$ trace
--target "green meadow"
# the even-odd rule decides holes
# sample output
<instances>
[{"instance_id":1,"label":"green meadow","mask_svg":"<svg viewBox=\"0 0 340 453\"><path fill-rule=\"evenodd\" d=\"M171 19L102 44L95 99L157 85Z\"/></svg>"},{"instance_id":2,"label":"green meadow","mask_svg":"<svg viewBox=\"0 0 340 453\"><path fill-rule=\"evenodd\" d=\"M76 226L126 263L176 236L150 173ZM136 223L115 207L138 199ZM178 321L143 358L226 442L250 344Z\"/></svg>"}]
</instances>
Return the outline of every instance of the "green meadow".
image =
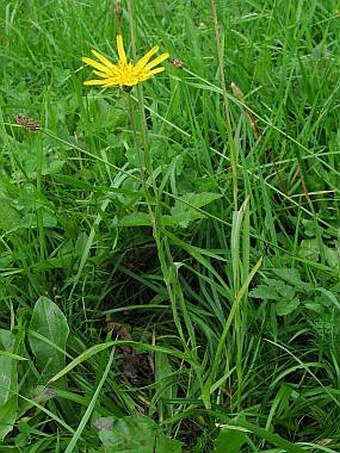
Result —
<instances>
[{"instance_id":1,"label":"green meadow","mask_svg":"<svg viewBox=\"0 0 340 453\"><path fill-rule=\"evenodd\" d=\"M340 452L340 159L340 4L335 0L194 0L63 0L0 0L0 452L246 453ZM169 51L170 56L158 65L166 69L133 86L85 86L83 82L99 78L82 58L94 58L93 49L115 64L121 60L115 39L121 32L128 62L134 63L156 45L152 60Z\"/></svg>"}]
</instances>

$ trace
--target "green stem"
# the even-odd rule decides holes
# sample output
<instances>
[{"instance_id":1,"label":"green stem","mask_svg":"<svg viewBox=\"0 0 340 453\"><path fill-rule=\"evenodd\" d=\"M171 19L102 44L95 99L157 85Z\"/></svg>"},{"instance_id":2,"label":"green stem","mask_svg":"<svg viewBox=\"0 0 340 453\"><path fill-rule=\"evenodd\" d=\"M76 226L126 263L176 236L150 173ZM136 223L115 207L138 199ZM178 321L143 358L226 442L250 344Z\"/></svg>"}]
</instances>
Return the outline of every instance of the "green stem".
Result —
<instances>
[{"instance_id":1,"label":"green stem","mask_svg":"<svg viewBox=\"0 0 340 453\"><path fill-rule=\"evenodd\" d=\"M153 230L153 236L155 240L163 278L168 292L172 307L173 317L185 351L188 352L188 345L185 337L180 318L178 308L181 310L190 339L191 345L195 350L195 337L189 314L187 312L185 301L178 275L178 271L174 263L166 234L164 229L162 213L161 195L159 191L154 173L147 125L145 111L143 89L141 85L137 85L137 89L139 110L139 118L140 134L143 150L139 145L135 117L133 119L133 105L130 97L130 116L137 153L139 165L143 164L148 178L151 182L154 198L154 209L153 211L145 173L141 170L142 183L148 207ZM135 63L137 61L135 32L133 6L132 0L127 0L127 4L130 27L130 35L133 55Z\"/></svg>"}]
</instances>

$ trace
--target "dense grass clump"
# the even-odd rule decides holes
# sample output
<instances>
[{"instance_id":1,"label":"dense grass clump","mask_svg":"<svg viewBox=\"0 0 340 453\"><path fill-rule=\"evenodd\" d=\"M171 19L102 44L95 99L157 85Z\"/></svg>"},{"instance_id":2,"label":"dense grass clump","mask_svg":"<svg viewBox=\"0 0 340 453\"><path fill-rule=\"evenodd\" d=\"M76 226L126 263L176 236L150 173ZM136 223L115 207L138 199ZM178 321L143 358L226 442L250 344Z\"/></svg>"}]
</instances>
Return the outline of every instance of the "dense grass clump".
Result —
<instances>
[{"instance_id":1,"label":"dense grass clump","mask_svg":"<svg viewBox=\"0 0 340 453\"><path fill-rule=\"evenodd\" d=\"M340 12L336 1L202 1L80 1L54 2L35 0L0 3L0 451L22 452L170 452L335 452L340 450L340 334L339 175L340 133L339 126ZM116 36L121 30L129 60L143 56L154 44L171 54L164 72L131 89L84 87L83 82L93 77L81 58L95 49L117 62Z\"/></svg>"}]
</instances>

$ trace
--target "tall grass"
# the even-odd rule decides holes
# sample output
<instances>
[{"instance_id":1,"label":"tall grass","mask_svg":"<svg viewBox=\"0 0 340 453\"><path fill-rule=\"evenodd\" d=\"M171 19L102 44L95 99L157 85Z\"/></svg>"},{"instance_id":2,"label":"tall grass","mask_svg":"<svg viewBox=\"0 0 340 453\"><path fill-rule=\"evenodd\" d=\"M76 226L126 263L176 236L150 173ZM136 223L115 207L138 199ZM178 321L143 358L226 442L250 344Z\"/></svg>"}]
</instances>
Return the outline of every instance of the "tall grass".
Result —
<instances>
[{"instance_id":1,"label":"tall grass","mask_svg":"<svg viewBox=\"0 0 340 453\"><path fill-rule=\"evenodd\" d=\"M339 12L335 1L190 2L154 0L147 2L49 2L34 0L28 2L8 1L0 4L0 207L0 294L1 298L0 339L0 443L12 451L139 451L258 452L338 451L340 443L339 190ZM142 55L157 43L177 60L166 63L166 71L130 92L83 87L90 73L80 60L94 48L116 60L115 42L119 21L130 58ZM26 115L40 124L40 130L31 131L14 121L17 114ZM116 17L121 3L122 17Z\"/></svg>"}]
</instances>

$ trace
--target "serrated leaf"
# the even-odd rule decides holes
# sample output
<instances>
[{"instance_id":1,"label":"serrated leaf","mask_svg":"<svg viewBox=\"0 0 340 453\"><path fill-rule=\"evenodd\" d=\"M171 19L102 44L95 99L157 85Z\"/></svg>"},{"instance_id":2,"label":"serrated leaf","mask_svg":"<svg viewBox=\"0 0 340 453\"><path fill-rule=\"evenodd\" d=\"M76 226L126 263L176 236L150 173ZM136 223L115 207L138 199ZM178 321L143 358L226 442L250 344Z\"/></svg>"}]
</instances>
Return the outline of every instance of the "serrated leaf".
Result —
<instances>
[{"instance_id":1,"label":"serrated leaf","mask_svg":"<svg viewBox=\"0 0 340 453\"><path fill-rule=\"evenodd\" d=\"M277 292L280 295L285 293L286 290L287 292L287 288L291 288L292 287L288 285L282 280L281 280L269 278L265 280L265 281L268 286L272 286Z\"/></svg>"},{"instance_id":2,"label":"serrated leaf","mask_svg":"<svg viewBox=\"0 0 340 453\"><path fill-rule=\"evenodd\" d=\"M295 298L291 300L285 300L287 299L281 300L279 301L276 306L276 311L278 316L284 316L288 315L294 311L299 307L300 303L299 298Z\"/></svg>"},{"instance_id":3,"label":"serrated leaf","mask_svg":"<svg viewBox=\"0 0 340 453\"><path fill-rule=\"evenodd\" d=\"M308 291L313 290L313 285L309 283L307 283L301 280L300 272L296 269L290 268L276 268L272 270L274 274L288 284L300 291Z\"/></svg>"},{"instance_id":4,"label":"serrated leaf","mask_svg":"<svg viewBox=\"0 0 340 453\"><path fill-rule=\"evenodd\" d=\"M256 298L266 300L266 299L277 300L279 299L279 296L277 292L273 286L263 285L259 285L251 291L249 293L250 296Z\"/></svg>"},{"instance_id":5,"label":"serrated leaf","mask_svg":"<svg viewBox=\"0 0 340 453\"><path fill-rule=\"evenodd\" d=\"M283 285L278 292L281 297L280 298L288 299L289 300L294 298L295 296L295 292L294 288L288 285Z\"/></svg>"},{"instance_id":6,"label":"serrated leaf","mask_svg":"<svg viewBox=\"0 0 340 453\"><path fill-rule=\"evenodd\" d=\"M324 252L327 263L330 267L334 268L339 267L340 259L340 249L339 247L333 248L327 247L329 246L324 245Z\"/></svg>"},{"instance_id":7,"label":"serrated leaf","mask_svg":"<svg viewBox=\"0 0 340 453\"><path fill-rule=\"evenodd\" d=\"M275 275L286 282L293 286L297 286L301 285L302 282L300 274L298 270L294 268L274 268L272 270Z\"/></svg>"},{"instance_id":8,"label":"serrated leaf","mask_svg":"<svg viewBox=\"0 0 340 453\"><path fill-rule=\"evenodd\" d=\"M62 312L56 304L46 297L40 297L36 303L34 308L30 325L30 330L36 332L39 336L35 336L29 333L29 340L31 348L36 358L37 367L43 374L46 380L55 374L63 368L65 364L65 354L62 352L65 351L67 339L69 334L69 330L66 318ZM45 342L43 338L47 340Z\"/></svg>"}]
</instances>

